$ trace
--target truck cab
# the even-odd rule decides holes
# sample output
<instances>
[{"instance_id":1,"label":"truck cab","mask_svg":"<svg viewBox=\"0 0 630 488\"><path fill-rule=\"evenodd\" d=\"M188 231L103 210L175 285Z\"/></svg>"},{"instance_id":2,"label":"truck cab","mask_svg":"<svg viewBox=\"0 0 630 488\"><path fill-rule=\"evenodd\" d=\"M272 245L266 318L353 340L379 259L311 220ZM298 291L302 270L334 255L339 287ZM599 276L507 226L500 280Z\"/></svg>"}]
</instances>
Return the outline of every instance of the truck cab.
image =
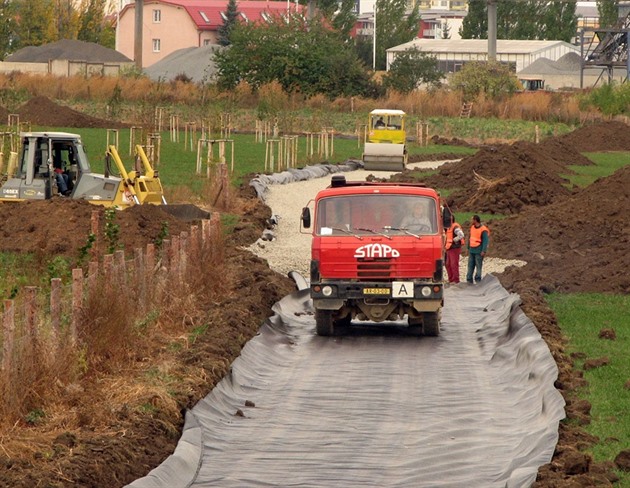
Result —
<instances>
[{"instance_id":1,"label":"truck cab","mask_svg":"<svg viewBox=\"0 0 630 488\"><path fill-rule=\"evenodd\" d=\"M314 201L312 215L310 207L303 208L302 227L312 229L310 284L318 335L336 335L344 332L355 321L370 324L398 321L406 317L409 333L438 336L441 307L443 303L443 244L444 228L438 192L419 184L356 182L347 182L343 176L334 176L331 185L318 193Z\"/></svg>"}]
</instances>

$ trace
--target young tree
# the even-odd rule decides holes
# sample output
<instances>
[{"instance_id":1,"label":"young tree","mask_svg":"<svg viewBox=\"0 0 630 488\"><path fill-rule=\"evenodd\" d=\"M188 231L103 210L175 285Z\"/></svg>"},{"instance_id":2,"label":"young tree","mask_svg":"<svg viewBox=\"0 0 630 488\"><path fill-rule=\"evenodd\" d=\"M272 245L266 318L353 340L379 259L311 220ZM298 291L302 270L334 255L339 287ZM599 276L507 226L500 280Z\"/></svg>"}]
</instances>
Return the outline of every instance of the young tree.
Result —
<instances>
[{"instance_id":1,"label":"young tree","mask_svg":"<svg viewBox=\"0 0 630 488\"><path fill-rule=\"evenodd\" d=\"M410 41L417 37L420 23L419 2L416 2L414 7L410 13L406 14L407 4L407 0L379 0L375 1L376 29L376 70L382 70L386 69L386 50L392 47L400 45ZM370 61L368 65L372 65L372 57L370 57Z\"/></svg>"},{"instance_id":2,"label":"young tree","mask_svg":"<svg viewBox=\"0 0 630 488\"><path fill-rule=\"evenodd\" d=\"M17 35L16 10L16 4L11 0L0 0L0 59L4 59L9 54L15 50L18 34Z\"/></svg>"},{"instance_id":3,"label":"young tree","mask_svg":"<svg viewBox=\"0 0 630 488\"><path fill-rule=\"evenodd\" d=\"M445 20L442 25L442 29L441 38L444 39L450 39L451 37L451 28L449 23Z\"/></svg>"},{"instance_id":4,"label":"young tree","mask_svg":"<svg viewBox=\"0 0 630 488\"><path fill-rule=\"evenodd\" d=\"M463 39L487 39L487 13L486 0L468 0L468 13L462 22L462 24L459 30L460 37Z\"/></svg>"},{"instance_id":5,"label":"young tree","mask_svg":"<svg viewBox=\"0 0 630 488\"><path fill-rule=\"evenodd\" d=\"M16 18L19 19L17 29L16 49L27 46L39 46L57 40L57 25L54 18L54 11L52 2L48 0L24 0L17 4Z\"/></svg>"},{"instance_id":6,"label":"young tree","mask_svg":"<svg viewBox=\"0 0 630 488\"><path fill-rule=\"evenodd\" d=\"M82 0L79 9L79 29L77 39L88 42L92 42L105 45L105 40L110 37L107 32L113 29L112 24L105 21L105 12L106 0Z\"/></svg>"},{"instance_id":7,"label":"young tree","mask_svg":"<svg viewBox=\"0 0 630 488\"><path fill-rule=\"evenodd\" d=\"M218 43L222 46L227 46L231 44L230 37L232 31L237 24L238 20L238 13L236 0L229 0L227 6L227 10L225 14L225 18L222 24L218 29Z\"/></svg>"},{"instance_id":8,"label":"young tree","mask_svg":"<svg viewBox=\"0 0 630 488\"><path fill-rule=\"evenodd\" d=\"M618 18L619 4L618 0L598 0L596 2L599 15L599 26L603 28L610 28L617 22Z\"/></svg>"},{"instance_id":9,"label":"young tree","mask_svg":"<svg viewBox=\"0 0 630 488\"><path fill-rule=\"evenodd\" d=\"M384 86L398 91L402 93L408 93L416 89L419 84L426 84L430 87L435 87L439 86L443 75L438 68L438 62L436 58L420 51L417 47L413 47L398 54L391 65L389 70L383 79Z\"/></svg>"},{"instance_id":10,"label":"young tree","mask_svg":"<svg viewBox=\"0 0 630 488\"><path fill-rule=\"evenodd\" d=\"M77 39L79 28L79 13L75 8L72 0L60 0L53 4L55 17L57 20L57 39Z\"/></svg>"},{"instance_id":11,"label":"young tree","mask_svg":"<svg viewBox=\"0 0 630 488\"><path fill-rule=\"evenodd\" d=\"M354 12L355 0L319 0L318 5L319 12L322 14L323 18L330 22L330 25L343 36L349 39L350 37L350 33L356 22L357 17Z\"/></svg>"}]
</instances>

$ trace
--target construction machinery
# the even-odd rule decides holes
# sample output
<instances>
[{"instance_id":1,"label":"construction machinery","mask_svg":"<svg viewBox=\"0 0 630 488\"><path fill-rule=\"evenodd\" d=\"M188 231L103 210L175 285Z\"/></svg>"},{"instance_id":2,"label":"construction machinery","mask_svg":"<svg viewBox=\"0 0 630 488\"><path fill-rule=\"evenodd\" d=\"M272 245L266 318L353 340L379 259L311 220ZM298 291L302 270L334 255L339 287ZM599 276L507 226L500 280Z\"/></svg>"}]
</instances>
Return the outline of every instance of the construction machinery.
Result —
<instances>
[{"instance_id":1,"label":"construction machinery","mask_svg":"<svg viewBox=\"0 0 630 488\"><path fill-rule=\"evenodd\" d=\"M407 318L407 331L414 335L438 336L440 331L440 314L443 303L444 233L445 219L437 192L420 184L404 183L349 182L343 175L334 175L328 188L320 191L312 202L302 209L301 228L312 230L310 291L315 313L317 335L327 336L344 334L351 326L400 325L400 319Z\"/></svg>"},{"instance_id":2,"label":"construction machinery","mask_svg":"<svg viewBox=\"0 0 630 488\"><path fill-rule=\"evenodd\" d=\"M408 157L406 145L405 112L401 110L383 109L374 109L369 115L366 137L363 155L364 168L368 170L377 170L400 171L405 169Z\"/></svg>"},{"instance_id":3,"label":"construction machinery","mask_svg":"<svg viewBox=\"0 0 630 488\"><path fill-rule=\"evenodd\" d=\"M12 153L6 165L0 160L0 201L46 200L57 196L86 201L94 204L123 209L135 205L147 204L166 205L158 173L151 164L141 146L137 145L135 149L136 157L134 170L127 171L115 147L110 145L106 152L105 174L93 174L79 134L60 132L26 132L20 134L21 143L21 154ZM59 180L63 175L68 189L65 195L61 195Z\"/></svg>"}]
</instances>

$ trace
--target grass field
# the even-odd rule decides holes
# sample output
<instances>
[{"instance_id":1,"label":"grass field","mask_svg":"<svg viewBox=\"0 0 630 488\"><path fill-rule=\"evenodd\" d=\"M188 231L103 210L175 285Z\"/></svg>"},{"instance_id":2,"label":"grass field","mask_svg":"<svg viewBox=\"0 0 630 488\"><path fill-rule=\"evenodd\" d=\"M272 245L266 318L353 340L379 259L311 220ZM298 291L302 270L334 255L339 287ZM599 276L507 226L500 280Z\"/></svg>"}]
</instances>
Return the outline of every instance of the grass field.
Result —
<instances>
[{"instance_id":1,"label":"grass field","mask_svg":"<svg viewBox=\"0 0 630 488\"><path fill-rule=\"evenodd\" d=\"M590 386L579 394L592 403L592 423L585 429L590 433L597 436L600 440L591 451L596 461L613 460L620 450L630 446L630 417L627 413L627 407L630 403L630 388L623 387L630 379L630 357L628 351L630 344L630 297L598 294L554 294L547 297L548 302L556 314L561 328L569 340L569 352L581 353L592 359L606 356L611 360L609 365L584 372ZM596 164L592 166L570 166L577 174L567 175L572 184L582 187L589 185L599 178L609 176L622 167L630 163L630 152L612 152L608 153L585 153ZM613 328L618 338L613 341L598 338L599 331L603 328ZM623 488L630 488L630 474L618 472L621 480L616 486ZM585 360L578 360L576 366L580 368Z\"/></svg>"},{"instance_id":2,"label":"grass field","mask_svg":"<svg viewBox=\"0 0 630 488\"><path fill-rule=\"evenodd\" d=\"M630 389L627 385L630 380L630 357L628 353L630 346L630 297L598 294L554 294L547 297L548 302L556 314L563 331L569 339L569 351L582 353L589 359L607 357L610 361L608 365L584 372L589 384L588 388L580 393L582 397L588 399L592 405L592 423L585 427L588 432L598 437L600 441L591 451L596 461L613 460L620 450L630 447L630 417L627 412L630 401ZM615 340L602 339L598 337L600 329L614 329L616 336ZM623 480L616 486L630 488L630 473L620 474ZM584 359L576 361L576 367L582 367Z\"/></svg>"}]
</instances>

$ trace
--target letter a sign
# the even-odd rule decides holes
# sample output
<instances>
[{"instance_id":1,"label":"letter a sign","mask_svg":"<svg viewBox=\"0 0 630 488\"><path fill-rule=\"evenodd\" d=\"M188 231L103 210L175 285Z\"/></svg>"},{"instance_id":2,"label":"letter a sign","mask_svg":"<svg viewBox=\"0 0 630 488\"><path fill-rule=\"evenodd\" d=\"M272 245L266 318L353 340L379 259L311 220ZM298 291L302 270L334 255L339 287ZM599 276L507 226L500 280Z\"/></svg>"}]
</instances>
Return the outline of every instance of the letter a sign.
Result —
<instances>
[{"instance_id":1,"label":"letter a sign","mask_svg":"<svg viewBox=\"0 0 630 488\"><path fill-rule=\"evenodd\" d=\"M395 281L392 284L392 298L414 298L414 286L413 282Z\"/></svg>"}]
</instances>

